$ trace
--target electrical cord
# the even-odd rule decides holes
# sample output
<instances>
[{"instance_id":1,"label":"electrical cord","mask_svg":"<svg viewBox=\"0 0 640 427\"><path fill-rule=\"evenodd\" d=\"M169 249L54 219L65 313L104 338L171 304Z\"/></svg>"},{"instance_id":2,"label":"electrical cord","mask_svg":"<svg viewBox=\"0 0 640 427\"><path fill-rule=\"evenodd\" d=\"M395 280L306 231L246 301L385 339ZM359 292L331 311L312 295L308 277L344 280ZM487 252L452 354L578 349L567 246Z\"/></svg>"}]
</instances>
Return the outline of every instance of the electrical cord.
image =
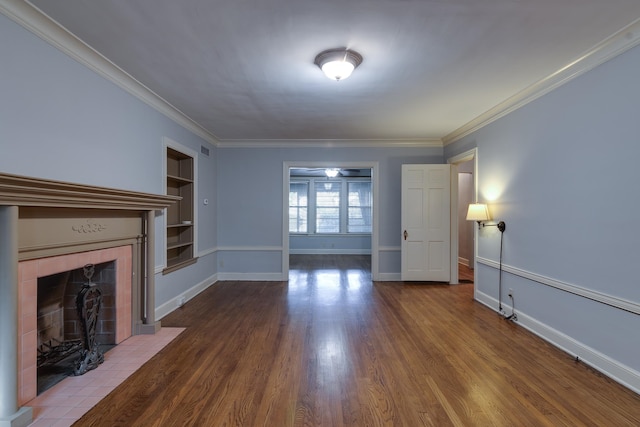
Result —
<instances>
[{"instance_id":1,"label":"electrical cord","mask_svg":"<svg viewBox=\"0 0 640 427\"><path fill-rule=\"evenodd\" d=\"M502 270L503 248L503 239L504 233L502 230L501 233L500 247L499 262L499 313L503 315L503 310L501 298L502 292Z\"/></svg>"},{"instance_id":2,"label":"electrical cord","mask_svg":"<svg viewBox=\"0 0 640 427\"><path fill-rule=\"evenodd\" d=\"M503 246L504 232L506 229L506 225L504 221L500 221L496 224L483 224L483 226L496 226L501 233L500 245L499 264L499 293L498 297L499 305L499 314L507 320L517 320L517 317L515 313L515 303L512 294L508 295L512 298L512 311L511 315L507 316L503 309L502 304L502 284L503 262Z\"/></svg>"},{"instance_id":3,"label":"electrical cord","mask_svg":"<svg viewBox=\"0 0 640 427\"><path fill-rule=\"evenodd\" d=\"M510 299L511 297L512 311L510 315L505 317L505 320L511 320L516 321L518 320L517 315L515 312L515 300L512 293L509 294Z\"/></svg>"},{"instance_id":4,"label":"electrical cord","mask_svg":"<svg viewBox=\"0 0 640 427\"><path fill-rule=\"evenodd\" d=\"M510 292L509 297L511 298L512 308L512 313L508 316L504 313L502 305L501 297L502 293L502 275L503 269L502 265L503 253L503 244L504 228L500 229L501 233L500 247L499 264L499 313L503 316L505 320L512 320L517 321L517 316L515 312L515 301L513 296Z\"/></svg>"}]
</instances>

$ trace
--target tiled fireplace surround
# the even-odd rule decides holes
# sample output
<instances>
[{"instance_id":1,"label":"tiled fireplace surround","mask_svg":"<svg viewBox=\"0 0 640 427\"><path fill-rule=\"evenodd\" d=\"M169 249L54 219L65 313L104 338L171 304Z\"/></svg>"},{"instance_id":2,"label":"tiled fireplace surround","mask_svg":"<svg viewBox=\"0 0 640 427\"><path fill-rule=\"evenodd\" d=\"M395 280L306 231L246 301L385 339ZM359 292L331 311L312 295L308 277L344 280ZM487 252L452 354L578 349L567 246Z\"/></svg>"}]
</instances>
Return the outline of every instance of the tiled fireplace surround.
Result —
<instances>
[{"instance_id":1,"label":"tiled fireplace surround","mask_svg":"<svg viewBox=\"0 0 640 427\"><path fill-rule=\"evenodd\" d=\"M18 272L18 296L19 300L18 311L18 347L19 351L18 364L18 404L22 406L37 396L37 388L37 279L42 277L75 269L80 268L87 264L97 264L114 260L116 264L116 345L132 335L132 297L132 245L118 247L30 260L20 262Z\"/></svg>"}]
</instances>

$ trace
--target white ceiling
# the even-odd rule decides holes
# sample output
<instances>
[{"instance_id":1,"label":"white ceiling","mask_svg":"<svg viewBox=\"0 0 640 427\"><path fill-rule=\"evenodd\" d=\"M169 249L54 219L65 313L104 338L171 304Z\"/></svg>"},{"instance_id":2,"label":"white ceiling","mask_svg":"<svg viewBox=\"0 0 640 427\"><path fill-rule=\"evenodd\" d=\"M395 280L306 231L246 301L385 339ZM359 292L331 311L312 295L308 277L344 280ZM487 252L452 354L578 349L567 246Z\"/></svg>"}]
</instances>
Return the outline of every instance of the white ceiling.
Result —
<instances>
[{"instance_id":1,"label":"white ceiling","mask_svg":"<svg viewBox=\"0 0 640 427\"><path fill-rule=\"evenodd\" d=\"M358 140L441 139L506 99L571 63L591 48L640 17L640 0L171 0L55 0L31 0L34 5L221 140ZM347 47L361 53L365 60L349 79L339 82L328 80L313 63L316 53L334 47Z\"/></svg>"}]
</instances>

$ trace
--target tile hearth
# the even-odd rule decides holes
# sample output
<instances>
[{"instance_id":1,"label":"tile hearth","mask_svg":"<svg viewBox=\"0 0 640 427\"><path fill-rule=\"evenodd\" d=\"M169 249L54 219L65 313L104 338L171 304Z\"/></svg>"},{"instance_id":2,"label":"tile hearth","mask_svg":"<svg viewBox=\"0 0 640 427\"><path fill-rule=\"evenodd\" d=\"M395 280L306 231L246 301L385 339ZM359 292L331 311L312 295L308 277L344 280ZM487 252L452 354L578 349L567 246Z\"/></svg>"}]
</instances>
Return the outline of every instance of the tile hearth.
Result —
<instances>
[{"instance_id":1,"label":"tile hearth","mask_svg":"<svg viewBox=\"0 0 640 427\"><path fill-rule=\"evenodd\" d=\"M34 420L29 427L57 427L70 426L133 373L181 333L185 328L161 328L159 332L154 335L136 335L127 339L105 354L105 361L96 369L78 377L69 377L30 401L25 405L32 407Z\"/></svg>"}]
</instances>

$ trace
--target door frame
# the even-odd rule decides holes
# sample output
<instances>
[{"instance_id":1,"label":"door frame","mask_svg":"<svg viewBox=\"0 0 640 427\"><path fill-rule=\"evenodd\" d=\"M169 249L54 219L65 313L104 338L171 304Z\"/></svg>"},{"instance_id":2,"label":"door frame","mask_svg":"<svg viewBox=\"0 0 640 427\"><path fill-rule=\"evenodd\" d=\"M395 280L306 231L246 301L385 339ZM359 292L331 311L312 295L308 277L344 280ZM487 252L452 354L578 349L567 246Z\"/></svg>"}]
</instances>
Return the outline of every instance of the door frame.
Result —
<instances>
[{"instance_id":1,"label":"door frame","mask_svg":"<svg viewBox=\"0 0 640 427\"><path fill-rule=\"evenodd\" d=\"M283 161L283 191L282 262L282 273L284 280L288 280L290 247L289 240L289 206L290 168L318 168L371 169L372 201L372 221L371 244L371 274L374 281L379 280L379 269L378 265L379 259L379 183L378 177L379 162L364 161L356 162L334 161Z\"/></svg>"},{"instance_id":2,"label":"door frame","mask_svg":"<svg viewBox=\"0 0 640 427\"><path fill-rule=\"evenodd\" d=\"M451 256L451 279L450 284L459 284L458 262L459 252L459 245L458 212L459 208L458 203L458 164L472 160L474 161L473 176L473 201L478 202L478 152L476 147L447 159L447 163L451 164ZM474 257L473 261L474 267L474 299L476 299L476 292L477 286L475 286L477 262L477 252L478 248L477 241L478 235L477 228L474 227Z\"/></svg>"}]
</instances>

